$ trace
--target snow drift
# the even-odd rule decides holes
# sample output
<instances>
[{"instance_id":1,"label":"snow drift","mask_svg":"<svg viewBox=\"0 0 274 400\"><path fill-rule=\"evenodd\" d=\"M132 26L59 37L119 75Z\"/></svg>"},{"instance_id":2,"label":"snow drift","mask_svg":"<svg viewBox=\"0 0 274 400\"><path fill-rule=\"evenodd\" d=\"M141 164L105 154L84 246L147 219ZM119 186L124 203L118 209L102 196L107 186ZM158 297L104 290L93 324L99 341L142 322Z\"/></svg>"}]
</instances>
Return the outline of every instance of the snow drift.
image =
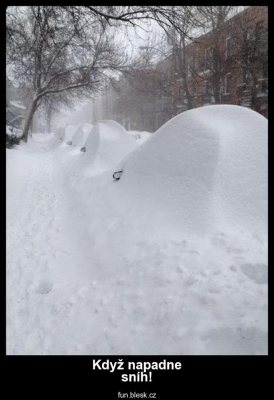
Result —
<instances>
[{"instance_id":1,"label":"snow drift","mask_svg":"<svg viewBox=\"0 0 274 400\"><path fill-rule=\"evenodd\" d=\"M64 143L68 143L68 142L72 141L72 139L74 135L77 130L82 124L78 125L67 125L65 129L65 132L63 138Z\"/></svg>"},{"instance_id":2,"label":"snow drift","mask_svg":"<svg viewBox=\"0 0 274 400\"><path fill-rule=\"evenodd\" d=\"M94 173L100 173L116 165L130 152L136 149L137 145L135 141L119 123L110 120L106 120L99 123L94 126L89 135L86 142L86 146L85 163L92 169Z\"/></svg>"},{"instance_id":3,"label":"snow drift","mask_svg":"<svg viewBox=\"0 0 274 400\"><path fill-rule=\"evenodd\" d=\"M134 138L139 145L140 145L150 138L152 134L150 132L144 131L128 131L129 134L134 137Z\"/></svg>"},{"instance_id":4,"label":"snow drift","mask_svg":"<svg viewBox=\"0 0 274 400\"><path fill-rule=\"evenodd\" d=\"M158 217L171 226L185 232L202 233L227 226L237 229L266 232L267 228L267 120L257 113L243 107L227 105L217 105L190 110L175 117L162 126L154 135L121 163L119 168L124 169L122 177L118 183L125 207L130 203L137 210L147 211L147 215Z\"/></svg>"},{"instance_id":5,"label":"snow drift","mask_svg":"<svg viewBox=\"0 0 274 400\"><path fill-rule=\"evenodd\" d=\"M75 146L80 149L85 146L85 145L87 138L93 127L92 125L87 123L84 123L79 126L79 127L75 132L73 135L72 140L72 145Z\"/></svg>"},{"instance_id":6,"label":"snow drift","mask_svg":"<svg viewBox=\"0 0 274 400\"><path fill-rule=\"evenodd\" d=\"M220 135L203 120L205 108L195 114L201 115L200 124L184 123L184 129L177 134L172 121L166 133L160 131L129 156L121 180L117 182L112 179L112 169L90 177L84 173L83 161L89 157L72 146L63 145L52 135L35 135L26 142L7 152L7 355L117 355L121 354L138 355L142 354L169 355L263 355L267 354L268 337L267 282L267 242L251 232L232 232L227 225L218 224L218 229L201 237L186 234L185 225L180 225L181 237L174 239L170 234L161 242L152 237L151 215L158 224L159 235L166 231L166 225L159 221L165 211L169 217L183 214L181 204L175 209L165 192L174 184L186 181L188 187L182 187L182 195L187 196L190 187L189 202L196 193L191 186L196 182L197 193L203 190L202 167L191 162L190 152L195 155L190 136L183 137L190 129L200 127L200 136L198 156L206 169L204 178L209 194L202 192L204 203L208 205L208 222L206 226L210 227L210 216L219 210L213 205L220 205L223 192L216 190L221 163L222 146L226 149L233 148L228 139L225 145L219 137L224 129L220 128ZM178 142L184 144L181 151L192 168L181 177L183 171L179 170L172 181L172 168L178 167L181 154L177 149ZM255 128L254 113L242 109L246 116ZM132 192L130 177L138 186L136 191L141 201ZM231 108L228 106L225 128L230 125ZM145 179L152 185L151 192L144 192ZM141 177L142 162L151 167ZM160 207L161 197L166 196L168 201ZM206 142L203 132L211 139L210 144ZM264 119L258 120L258 124L264 128ZM252 159L253 163L260 169L260 162ZM130 170L135 159L138 168ZM240 153L242 163L248 155ZM265 131L258 128L261 139ZM156 169L157 163L163 166L160 170ZM262 152L258 143L258 157ZM226 217L228 212L227 208L222 211ZM147 145L153 153L147 154ZM264 174L257 172L263 181ZM212 143L212 155L208 149Z\"/></svg>"}]
</instances>

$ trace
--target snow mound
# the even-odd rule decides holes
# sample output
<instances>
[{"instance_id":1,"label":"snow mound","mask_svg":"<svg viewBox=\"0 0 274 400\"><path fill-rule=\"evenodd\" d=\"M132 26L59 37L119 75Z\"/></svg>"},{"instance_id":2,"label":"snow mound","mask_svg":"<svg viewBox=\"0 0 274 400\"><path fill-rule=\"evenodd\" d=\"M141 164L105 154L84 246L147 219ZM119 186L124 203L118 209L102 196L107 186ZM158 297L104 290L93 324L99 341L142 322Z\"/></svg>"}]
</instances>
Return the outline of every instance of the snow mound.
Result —
<instances>
[{"instance_id":1,"label":"snow mound","mask_svg":"<svg viewBox=\"0 0 274 400\"><path fill-rule=\"evenodd\" d=\"M80 149L85 146L85 145L87 138L93 127L92 125L87 123L82 123L75 133L72 138L72 145L75 146Z\"/></svg>"},{"instance_id":2,"label":"snow mound","mask_svg":"<svg viewBox=\"0 0 274 400\"><path fill-rule=\"evenodd\" d=\"M67 125L65 129L64 137L64 143L68 143L68 142L72 141L72 139L75 133L82 124L78 125Z\"/></svg>"},{"instance_id":3,"label":"snow mound","mask_svg":"<svg viewBox=\"0 0 274 400\"><path fill-rule=\"evenodd\" d=\"M131 154L118 166L124 170L122 177L118 183L121 191L121 197L125 199L125 205L129 202L139 209L146 209L149 215L160 216L173 227L177 226L181 231L204 234L210 230L219 229L229 226L238 230L242 229L266 233L267 229L267 120L259 114L244 107L225 105L216 105L190 110L175 117L162 126L150 139Z\"/></svg>"},{"instance_id":4,"label":"snow mound","mask_svg":"<svg viewBox=\"0 0 274 400\"><path fill-rule=\"evenodd\" d=\"M223 193L218 194L215 189L224 149L234 149L229 140L224 144L218 132L203 121L206 110L196 111L194 121L200 116L200 125L190 121L191 113L185 113L183 128L176 134L174 119L165 133L160 131L120 164L127 167L119 182L112 179L112 173L116 168L91 177L85 175L82 164L87 155L72 146L62 145L50 134L34 134L27 142L6 150L7 161L7 355L257 355L268 354L268 243L252 231L234 232L221 224L204 238L185 234L185 225L180 225L181 236L178 240L161 220L161 215L166 209L170 218L183 214L180 201L186 204L187 189L197 181L197 192L202 183L202 167L197 164L197 170L184 171L185 180L181 177L182 171L175 168L182 156L177 148L181 142L185 157L196 155L197 140L191 145L197 135L206 155L198 154L201 160L215 163L204 176L205 184L211 189L205 203L209 202L209 217L215 213ZM188 188L182 188L182 199L176 199L172 209L170 200L159 208L161 197L169 199L166 192L173 190L171 173L177 172L175 183L187 182ZM143 161L152 168L141 177L136 191L141 200L131 195L130 177L136 185ZM256 121L256 114L244 109L247 120L246 127L264 124L264 119ZM227 109L221 132L235 119L235 111ZM152 185L152 193L159 186L158 197L144 190L144 178ZM159 233L167 235L162 242L151 233L156 226ZM159 173L154 164L162 155L163 172ZM221 121L218 108L212 107L216 124ZM257 154L261 155L260 144L265 135L261 129ZM138 168L127 171L135 159ZM259 184L263 183L264 174L258 172ZM192 127L194 136L185 136ZM247 156L241 155L240 167ZM259 162L254 159L255 168L260 168ZM151 215L155 216L156 225L152 224ZM125 193L129 197L123 206ZM213 156L207 148L212 145ZM145 205L150 197L152 204ZM215 158L216 147L220 151ZM147 147L154 152L146 153Z\"/></svg>"},{"instance_id":5,"label":"snow mound","mask_svg":"<svg viewBox=\"0 0 274 400\"><path fill-rule=\"evenodd\" d=\"M132 136L133 136L137 143L140 145L150 138L152 134L150 132L144 131L129 131L128 133Z\"/></svg>"},{"instance_id":6,"label":"snow mound","mask_svg":"<svg viewBox=\"0 0 274 400\"><path fill-rule=\"evenodd\" d=\"M135 141L119 123L109 120L102 121L94 126L89 135L86 142L86 152L85 159L88 165L92 165L93 172L100 173L116 165L129 153L137 148L137 145Z\"/></svg>"}]
</instances>

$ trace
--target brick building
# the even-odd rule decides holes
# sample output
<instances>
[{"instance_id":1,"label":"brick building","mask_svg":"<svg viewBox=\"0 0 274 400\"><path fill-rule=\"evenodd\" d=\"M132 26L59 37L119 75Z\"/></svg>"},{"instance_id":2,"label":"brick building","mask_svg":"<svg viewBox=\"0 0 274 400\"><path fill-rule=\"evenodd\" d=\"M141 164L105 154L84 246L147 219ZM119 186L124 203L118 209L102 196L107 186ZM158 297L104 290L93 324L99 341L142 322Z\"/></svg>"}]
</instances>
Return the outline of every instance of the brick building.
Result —
<instances>
[{"instance_id":1,"label":"brick building","mask_svg":"<svg viewBox=\"0 0 274 400\"><path fill-rule=\"evenodd\" d=\"M191 41L174 45L169 56L158 62L154 69L148 69L131 71L131 78L120 77L118 92L111 88L94 105L94 111L100 102L100 110L95 113L95 120L102 119L113 119L122 124L126 129L155 131L167 121L178 114L192 108L214 104L233 104L251 108L268 118L268 6L250 6L243 11L216 26L205 34L198 37Z\"/></svg>"},{"instance_id":2,"label":"brick building","mask_svg":"<svg viewBox=\"0 0 274 400\"><path fill-rule=\"evenodd\" d=\"M223 23L218 27L188 43L183 51L177 47L173 49L173 55L159 63L158 68L166 73L166 80L171 82L170 101L173 101L175 115L192 108L213 104L233 104L251 108L267 117L268 113L268 6L254 6L246 9L232 18ZM179 68L180 64L185 64L185 71L181 72ZM156 128L162 123L156 115ZM184 63L177 62L184 57Z\"/></svg>"}]
</instances>

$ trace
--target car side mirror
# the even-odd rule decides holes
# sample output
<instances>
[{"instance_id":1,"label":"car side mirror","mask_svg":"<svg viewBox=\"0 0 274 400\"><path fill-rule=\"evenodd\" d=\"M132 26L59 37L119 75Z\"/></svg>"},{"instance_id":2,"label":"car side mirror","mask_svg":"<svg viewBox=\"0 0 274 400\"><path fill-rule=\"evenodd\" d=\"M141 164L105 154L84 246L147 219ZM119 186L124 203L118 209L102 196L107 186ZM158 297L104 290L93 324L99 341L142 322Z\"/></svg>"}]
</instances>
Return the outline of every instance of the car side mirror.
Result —
<instances>
[{"instance_id":1,"label":"car side mirror","mask_svg":"<svg viewBox=\"0 0 274 400\"><path fill-rule=\"evenodd\" d=\"M113 177L115 180L119 180L120 179L123 172L124 171L116 171L118 172L114 172Z\"/></svg>"}]
</instances>

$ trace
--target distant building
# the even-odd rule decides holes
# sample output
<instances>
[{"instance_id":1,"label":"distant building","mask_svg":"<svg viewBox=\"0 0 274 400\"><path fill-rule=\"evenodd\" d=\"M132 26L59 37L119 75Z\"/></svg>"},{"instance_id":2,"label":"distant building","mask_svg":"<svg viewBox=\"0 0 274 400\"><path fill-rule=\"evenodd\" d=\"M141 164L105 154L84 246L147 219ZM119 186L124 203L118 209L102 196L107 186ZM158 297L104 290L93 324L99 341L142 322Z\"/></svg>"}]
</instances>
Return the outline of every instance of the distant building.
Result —
<instances>
[{"instance_id":1,"label":"distant building","mask_svg":"<svg viewBox=\"0 0 274 400\"><path fill-rule=\"evenodd\" d=\"M153 132L170 119L180 113L193 108L215 104L232 104L251 108L268 118L268 6L251 6L204 34L186 43L184 47L176 45L171 31L168 36L169 45L173 46L170 55L158 62L155 68L129 71L128 77L121 76L115 87L110 86L101 97L94 100L93 107L94 122L104 119L113 119L120 123L128 130L145 130Z\"/></svg>"},{"instance_id":2,"label":"distant building","mask_svg":"<svg viewBox=\"0 0 274 400\"><path fill-rule=\"evenodd\" d=\"M174 108L174 116L188 109L214 104L233 104L251 108L268 118L268 6L254 6L248 8L225 22L219 27L195 39L186 45L184 52L177 48L173 48L173 55L159 62L157 68L165 72L167 82L171 82L170 101L172 97ZM159 117L164 114L165 104L155 117L156 130L164 121ZM185 71L180 71L178 60L180 56L181 64L185 65Z\"/></svg>"}]
</instances>

